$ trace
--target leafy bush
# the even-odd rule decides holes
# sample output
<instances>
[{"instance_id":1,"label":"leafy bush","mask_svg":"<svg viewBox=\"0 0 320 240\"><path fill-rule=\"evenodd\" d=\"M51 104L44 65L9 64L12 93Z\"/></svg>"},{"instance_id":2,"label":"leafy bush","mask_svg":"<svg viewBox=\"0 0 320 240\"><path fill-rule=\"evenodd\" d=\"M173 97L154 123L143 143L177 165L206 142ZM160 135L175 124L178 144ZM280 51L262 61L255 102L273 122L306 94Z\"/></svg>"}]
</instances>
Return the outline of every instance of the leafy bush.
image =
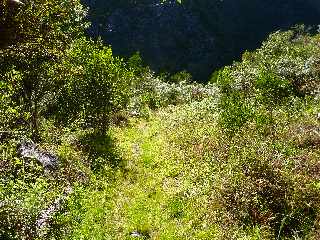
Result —
<instances>
[{"instance_id":1,"label":"leafy bush","mask_svg":"<svg viewBox=\"0 0 320 240\"><path fill-rule=\"evenodd\" d=\"M19 119L28 119L28 116L22 110L21 96L22 86L22 74L16 70L12 69L12 70L7 72L3 75L0 75L0 99L1 103L0 108L0 120L1 124L0 127L0 131L9 131L9 129L13 129L17 127Z\"/></svg>"},{"instance_id":2,"label":"leafy bush","mask_svg":"<svg viewBox=\"0 0 320 240\"><path fill-rule=\"evenodd\" d=\"M60 192L65 183L61 184L57 187L56 183L45 174L43 168L36 160L23 158L19 157L16 152L17 144L17 140L8 140L0 142L0 153L2 157L1 161L0 180L0 239L19 239L36 238L37 234L37 227L36 222L42 210L47 208Z\"/></svg>"},{"instance_id":3,"label":"leafy bush","mask_svg":"<svg viewBox=\"0 0 320 240\"><path fill-rule=\"evenodd\" d=\"M254 121L259 122L263 118L273 121L273 109L289 102L294 98L300 98L307 95L316 95L318 91L318 82L320 71L318 64L320 60L320 52L317 46L318 37L305 34L298 33L292 30L287 32L277 32L273 34L263 43L261 48L251 53L247 52L243 54L242 61L225 68L214 74L212 81L215 81L223 94L220 101L221 113L221 119L220 121L227 131L235 132L232 130L239 129L246 121Z\"/></svg>"},{"instance_id":4,"label":"leafy bush","mask_svg":"<svg viewBox=\"0 0 320 240\"><path fill-rule=\"evenodd\" d=\"M318 46L318 36L311 36L302 32L289 31L272 33L268 40L264 42L261 48L251 53L247 52L243 54L242 61L225 68L214 74L212 80L216 82L221 92L221 96L219 100L219 124L228 136L221 144L225 144L225 168L221 166L219 175L222 179L212 184L216 187L213 204L224 208L222 216L233 224L237 223L246 228L251 228L257 226L261 228L266 227L270 239L289 238L307 236L317 228L317 219L319 212L319 189L315 186L317 179L310 172L298 173L295 167L297 163L294 159L301 154L307 154L298 150L303 146L317 146L317 137L304 130L297 140L299 148L293 147L288 134L288 126L295 123L300 118L313 118L303 114L309 101L316 105L320 70L318 63L320 59L320 52ZM307 169L311 169L314 162L308 158L304 164ZM213 154L220 156L218 152Z\"/></svg>"},{"instance_id":5,"label":"leafy bush","mask_svg":"<svg viewBox=\"0 0 320 240\"><path fill-rule=\"evenodd\" d=\"M299 236L306 236L313 230L319 210L318 206L319 202L319 190L314 184L314 179L310 178L310 174L300 174L296 172L296 164L294 157L298 152L293 152L287 156L275 150L271 139L260 139L258 135L250 136L252 130L247 128L246 133L242 132L234 138L228 149L228 162L219 174L221 179L215 183L217 188L214 192L214 198L224 209L224 218L232 219L232 224L237 223L247 228L251 226L256 226L267 227L273 236L272 238ZM312 161L306 163L308 168L312 167ZM283 148L289 148L289 145L284 144Z\"/></svg>"},{"instance_id":6,"label":"leafy bush","mask_svg":"<svg viewBox=\"0 0 320 240\"><path fill-rule=\"evenodd\" d=\"M132 81L134 74L125 64L120 58L113 57L111 48L103 46L101 42L94 42L83 38L76 41L68 52L68 57L63 63L63 68L70 69L70 72L65 71L65 75L61 76L63 79L63 86L61 90L58 111L58 118L64 116L66 121L73 121L77 120L83 121L87 126L91 126L98 131L105 133L110 123L111 114L125 108L129 100Z\"/></svg>"},{"instance_id":7,"label":"leafy bush","mask_svg":"<svg viewBox=\"0 0 320 240\"><path fill-rule=\"evenodd\" d=\"M152 72L147 70L141 77L137 82L134 92L133 96L130 101L129 111L135 113L140 114L146 106L152 109L156 109L170 105L174 105L190 103L194 101L200 101L206 98L215 97L219 96L219 92L216 86L211 84L205 85L207 86L197 83L189 83L189 77L183 78L180 82L174 83L167 82L159 77L155 76ZM183 76L188 75L187 73L182 73Z\"/></svg>"},{"instance_id":8,"label":"leafy bush","mask_svg":"<svg viewBox=\"0 0 320 240\"><path fill-rule=\"evenodd\" d=\"M5 85L11 84L12 79L9 79L13 69L19 73L20 85L15 91L21 91L16 93L20 98L19 104L23 107L19 110L25 112L31 117L25 120L30 121L31 128L34 138L38 138L39 119L41 110L46 107L46 103L51 100L49 96L54 96L59 86L55 79L48 76L52 65L61 60L65 51L73 41L84 33L84 29L88 26L84 20L86 13L79 1L63 1L65 0L54 1L50 0L46 1L37 0L32 2L28 1L22 4L18 4L14 10L9 9L13 7L5 1L0 2L0 6L6 13L1 20L5 23L4 28L9 27L14 28L14 33L7 44L0 51L0 65L1 81L5 81Z\"/></svg>"},{"instance_id":9,"label":"leafy bush","mask_svg":"<svg viewBox=\"0 0 320 240\"><path fill-rule=\"evenodd\" d=\"M179 72L173 75L169 78L169 82L174 83L178 83L182 82L191 83L192 81L192 75L186 71L183 71Z\"/></svg>"},{"instance_id":10,"label":"leafy bush","mask_svg":"<svg viewBox=\"0 0 320 240\"><path fill-rule=\"evenodd\" d=\"M285 32L278 32L271 34L267 40L263 43L261 48L251 53L247 52L243 55L242 62L236 63L231 67L232 71L231 75L234 79L235 82L233 86L237 86L243 90L254 90L256 79L263 74L267 73L274 78L283 81L287 81L286 86L294 90L293 94L300 95L316 93L317 89L316 82L319 76L319 66L320 52L317 46L318 42L318 36L311 36L307 34L298 33L293 30ZM282 85L279 81L279 86Z\"/></svg>"}]
</instances>

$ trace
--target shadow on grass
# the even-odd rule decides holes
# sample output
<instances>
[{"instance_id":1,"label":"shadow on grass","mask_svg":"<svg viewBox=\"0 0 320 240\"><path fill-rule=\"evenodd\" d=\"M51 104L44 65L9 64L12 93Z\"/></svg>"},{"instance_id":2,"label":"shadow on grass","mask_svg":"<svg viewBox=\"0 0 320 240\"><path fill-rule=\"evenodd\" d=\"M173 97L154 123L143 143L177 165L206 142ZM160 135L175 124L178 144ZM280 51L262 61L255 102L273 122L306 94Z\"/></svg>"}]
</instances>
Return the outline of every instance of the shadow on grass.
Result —
<instances>
[{"instance_id":1,"label":"shadow on grass","mask_svg":"<svg viewBox=\"0 0 320 240\"><path fill-rule=\"evenodd\" d=\"M103 135L98 133L90 133L85 135L82 139L80 139L81 144L84 148L84 150L88 153L91 164L91 168L94 173L99 173L105 169L110 167L114 169L116 168L120 168L124 167L124 163L114 143L112 138L107 134Z\"/></svg>"}]
</instances>

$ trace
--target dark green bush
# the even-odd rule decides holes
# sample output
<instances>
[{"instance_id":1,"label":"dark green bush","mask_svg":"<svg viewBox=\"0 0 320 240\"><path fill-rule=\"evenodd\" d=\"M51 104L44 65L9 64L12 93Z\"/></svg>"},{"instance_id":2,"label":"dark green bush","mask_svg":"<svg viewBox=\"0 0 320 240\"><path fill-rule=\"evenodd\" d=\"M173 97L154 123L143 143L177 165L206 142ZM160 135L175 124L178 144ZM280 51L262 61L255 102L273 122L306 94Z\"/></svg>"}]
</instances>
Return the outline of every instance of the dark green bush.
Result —
<instances>
[{"instance_id":1,"label":"dark green bush","mask_svg":"<svg viewBox=\"0 0 320 240\"><path fill-rule=\"evenodd\" d=\"M169 82L174 83L178 83L182 82L191 83L192 81L192 75L186 71L182 71L177 73L176 73L169 78Z\"/></svg>"},{"instance_id":2,"label":"dark green bush","mask_svg":"<svg viewBox=\"0 0 320 240\"><path fill-rule=\"evenodd\" d=\"M19 119L23 119L28 120L28 114L23 111L23 103L21 94L22 92L22 75L18 70L17 72L14 68L9 71L9 69L4 75L0 74L0 103L1 101L0 110L0 120L1 124L0 127L0 131L8 131L9 129L13 129L18 127Z\"/></svg>"},{"instance_id":3,"label":"dark green bush","mask_svg":"<svg viewBox=\"0 0 320 240\"><path fill-rule=\"evenodd\" d=\"M273 106L277 104L283 103L284 100L291 95L293 95L293 87L289 80L279 77L275 75L271 72L261 72L261 74L256 78L256 82L254 84L256 93L256 97L258 101L262 104L266 105Z\"/></svg>"},{"instance_id":4,"label":"dark green bush","mask_svg":"<svg viewBox=\"0 0 320 240\"><path fill-rule=\"evenodd\" d=\"M220 123L226 132L233 134L239 130L248 120L252 119L253 115L253 111L252 106L251 106L249 101L240 93L239 92L235 92L235 93L225 96L221 97L219 106L222 109L220 113Z\"/></svg>"},{"instance_id":5,"label":"dark green bush","mask_svg":"<svg viewBox=\"0 0 320 240\"><path fill-rule=\"evenodd\" d=\"M60 94L60 99L58 105L58 118L62 121L83 121L85 125L90 126L99 131L105 133L110 124L111 114L125 108L130 98L132 82L134 78L134 73L125 64L120 58L113 57L111 48L105 46L100 42L94 42L83 38L76 41L68 52L68 57L63 63L62 67L71 70L63 75L63 85Z\"/></svg>"}]
</instances>

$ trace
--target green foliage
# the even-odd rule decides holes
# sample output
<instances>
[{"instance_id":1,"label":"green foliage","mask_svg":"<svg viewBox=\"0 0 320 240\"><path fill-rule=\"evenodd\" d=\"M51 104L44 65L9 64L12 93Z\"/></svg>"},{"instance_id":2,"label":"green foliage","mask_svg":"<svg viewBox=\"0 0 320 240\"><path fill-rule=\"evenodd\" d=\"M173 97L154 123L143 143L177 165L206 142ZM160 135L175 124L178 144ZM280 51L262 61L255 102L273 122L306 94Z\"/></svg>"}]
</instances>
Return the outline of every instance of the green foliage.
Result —
<instances>
[{"instance_id":1,"label":"green foliage","mask_svg":"<svg viewBox=\"0 0 320 240\"><path fill-rule=\"evenodd\" d=\"M222 94L219 100L219 124L228 136L224 143L227 153L225 170L220 169L221 181L213 184L217 186L215 192L220 210L223 205L222 218L230 217L236 222L246 228L253 226L267 227L269 233L267 239L290 239L294 237L308 236L313 230L319 209L316 207L318 203L318 190L313 185L317 180L308 173L300 174L292 170L292 166L296 166L298 158L306 153L291 145L290 138L291 131L289 125L294 125L295 120L301 116L305 102L317 97L319 76L320 72L318 65L320 54L318 47L318 36L310 36L300 32L290 31L284 33L278 32L270 35L269 39L263 43L261 48L251 53L247 52L243 54L242 61L225 68L214 75L213 79L217 84ZM316 144L317 138L307 133L299 138L300 146L305 146L305 141L312 145ZM314 163L312 159L308 159L305 166L309 170ZM294 107L298 103L299 108Z\"/></svg>"},{"instance_id":2,"label":"green foliage","mask_svg":"<svg viewBox=\"0 0 320 240\"><path fill-rule=\"evenodd\" d=\"M274 106L272 105L278 104L284 101L288 96L293 95L293 88L291 83L287 80L274 75L271 73L266 72L262 72L257 78L255 84L255 88L258 100L260 102L263 104L269 105Z\"/></svg>"},{"instance_id":3,"label":"green foliage","mask_svg":"<svg viewBox=\"0 0 320 240\"><path fill-rule=\"evenodd\" d=\"M0 103L1 101L0 110L0 122L2 123L0 126L0 131L8 130L8 128L14 128L17 120L20 118L24 118L27 119L27 116L23 116L23 112L21 108L21 100L22 78L21 73L13 69L7 72L3 75L0 76Z\"/></svg>"},{"instance_id":4,"label":"green foliage","mask_svg":"<svg viewBox=\"0 0 320 240\"><path fill-rule=\"evenodd\" d=\"M242 60L213 74L212 83L207 85L192 83L188 72L177 73L167 81L156 76L143 64L138 53L126 62L114 56L110 47L82 37L84 11L77 1L46 1L40 9L41 1L21 6L11 18L25 28L17 27L17 34L7 48L1 50L0 83L0 157L0 239L11 239L107 239L132 239L136 233L143 239L318 239L320 209L319 166L319 153L320 141L317 115L320 108L318 99L319 63L318 36L301 35L293 31L272 34L260 49L252 53L246 52ZM41 141L40 146L58 154L60 169L55 172L46 171L36 160L19 156L17 152L18 144L25 136L24 128L23 122L29 123ZM74 190L51 217L44 235L36 224L42 212L56 203L70 185ZM122 127L111 125L112 117L125 111L136 116L148 108L149 120L130 118L127 125Z\"/></svg>"},{"instance_id":5,"label":"green foliage","mask_svg":"<svg viewBox=\"0 0 320 240\"><path fill-rule=\"evenodd\" d=\"M227 131L232 132L239 130L241 126L248 121L255 121L259 126L263 122L268 123L273 121L273 109L287 103L292 99L311 95L315 96L318 91L318 81L320 72L318 65L320 58L320 52L317 47L318 36L310 36L292 31L286 32L278 32L270 35L269 39L263 43L262 47L254 52L245 52L242 58L242 62L235 63L231 66L225 68L214 75L212 81L216 82L222 94L220 101L221 113L221 123Z\"/></svg>"},{"instance_id":6,"label":"green foliage","mask_svg":"<svg viewBox=\"0 0 320 240\"><path fill-rule=\"evenodd\" d=\"M64 68L71 69L63 77L63 84L60 96L59 108L63 111L58 113L68 118L63 120L75 121L77 119L84 121L89 126L91 126L98 131L105 133L110 123L110 118L111 114L125 108L129 100L131 87L134 76L133 71L126 67L125 63L119 58L113 57L111 48L102 45L102 43L97 43L83 38L76 41L68 52L68 57L63 63Z\"/></svg>"},{"instance_id":7,"label":"green foliage","mask_svg":"<svg viewBox=\"0 0 320 240\"><path fill-rule=\"evenodd\" d=\"M29 159L21 158L17 155L16 150L18 142L15 140L9 140L0 142L1 169L0 174L0 201L1 205L0 210L0 239L14 239L35 238L37 235L36 222L39 215L42 210L48 207L51 203L58 195L65 183L61 182L60 186L58 185L44 174L42 166L35 159Z\"/></svg>"},{"instance_id":8,"label":"green foliage","mask_svg":"<svg viewBox=\"0 0 320 240\"><path fill-rule=\"evenodd\" d=\"M10 10L11 6L4 1L1 2L1 6L4 10L4 12L12 12L11 15L6 15L1 20L6 23L5 17L10 17L12 22L11 25L15 27L14 39L10 42L8 48L12 51L7 53L14 58L13 53L18 54L26 61L35 60L41 56L44 58L51 58L60 54L68 45L75 38L83 34L83 30L89 25L84 20L86 13L79 1L67 1L61 0L57 1L45 0L47 1L37 0L32 2L26 2L17 6L14 12Z\"/></svg>"},{"instance_id":9,"label":"green foliage","mask_svg":"<svg viewBox=\"0 0 320 240\"><path fill-rule=\"evenodd\" d=\"M38 127L41 108L46 108L51 99L47 96L54 95L58 87L56 79L48 76L52 66L62 58L66 49L67 49L74 39L79 37L87 26L84 19L86 13L79 1L49 1L28 1L23 4L19 4L15 11L10 11L10 5L6 4L6 0L1 2L1 8L10 13L6 15L1 19L4 23L8 22L6 18L9 18L10 24L14 29L15 34L10 40L5 48L0 50L0 69L2 81L10 83L10 79L6 79L12 70L19 71L20 87L15 90L20 92L15 93L22 99L19 103L22 107L22 110L30 115L30 123L34 138L39 137Z\"/></svg>"},{"instance_id":10,"label":"green foliage","mask_svg":"<svg viewBox=\"0 0 320 240\"><path fill-rule=\"evenodd\" d=\"M314 179L309 178L312 175L296 173L292 168L296 163L295 157L301 153L295 152L287 153L287 157L282 153L275 146L271 138L262 139L258 137L259 133L252 129L247 129L233 139L228 150L228 163L225 169L220 173L222 177L223 188L217 182L217 195L220 195L216 199L232 217L235 221L246 227L251 226L265 226L274 233L274 238L298 236L306 236L312 229L318 210L318 190L312 186ZM290 144L284 143L281 139L282 149L290 148ZM308 161L306 163L310 168L313 163Z\"/></svg>"},{"instance_id":11,"label":"green foliage","mask_svg":"<svg viewBox=\"0 0 320 240\"><path fill-rule=\"evenodd\" d=\"M287 32L278 32L271 34L267 40L263 43L261 48L252 53L245 53L243 56L243 61L234 65L232 74L237 84L241 85L242 89L245 87L252 87L252 83L258 78L261 73L268 74L273 78L277 78L282 81L288 81L285 85L293 90L292 94L299 95L314 94L317 90L316 84L319 74L318 64L320 56L320 52L317 46L318 42L318 36L311 36L293 31L289 31ZM278 83L280 87L284 87L283 83Z\"/></svg>"},{"instance_id":12,"label":"green foliage","mask_svg":"<svg viewBox=\"0 0 320 240\"><path fill-rule=\"evenodd\" d=\"M111 129L121 150L124 162L123 168L119 169L114 184L102 185L110 182L101 180L99 187L93 186L81 195L74 198L70 203L73 219L82 219L74 225L73 238L88 237L98 231L97 239L103 239L103 235L112 238L130 239L130 234L136 231L151 238L168 239L294 239L300 238L315 239L319 213L319 197L318 178L314 171L318 161L317 134L310 135L313 128L304 133L304 138L300 132L301 125L314 125L317 121L302 102L290 110L287 106L274 109L274 121L265 125L274 124L275 128L274 135L263 135L253 122L246 122L231 139L221 128L218 121L218 104L212 99L208 98L198 102L158 109L148 120L140 119L133 120L128 126ZM310 142L310 138L316 138L311 148L302 144L300 149L300 141ZM286 114L289 110L294 112L294 118Z\"/></svg>"},{"instance_id":13,"label":"green foliage","mask_svg":"<svg viewBox=\"0 0 320 240\"><path fill-rule=\"evenodd\" d=\"M221 97L220 102L221 100L220 107L223 109L220 114L220 123L226 131L232 134L238 131L248 120L252 118L253 114L253 111L252 106L243 95L244 94L238 93L233 93L232 95L224 96Z\"/></svg>"},{"instance_id":14,"label":"green foliage","mask_svg":"<svg viewBox=\"0 0 320 240\"><path fill-rule=\"evenodd\" d=\"M190 76L187 72L178 73L175 77L178 82L176 83L167 78L164 79L154 74L150 70L146 69L146 70L137 80L135 85L133 97L131 98L129 107L129 111L137 113L137 115L145 116L144 112L146 109L150 109L154 110L171 105L179 105L189 103L196 101L200 101L207 98L219 96L219 92L216 86L211 84L205 85L197 83L190 83Z\"/></svg>"},{"instance_id":15,"label":"green foliage","mask_svg":"<svg viewBox=\"0 0 320 240\"><path fill-rule=\"evenodd\" d=\"M232 87L234 83L234 80L231 75L231 70L227 67L219 72L216 77L216 83L220 90L222 94L219 101L220 101L219 105L221 109L220 116L220 124L228 133L233 134L241 128L252 116L252 107L250 103L246 97L246 93L238 90L238 89Z\"/></svg>"},{"instance_id":16,"label":"green foliage","mask_svg":"<svg viewBox=\"0 0 320 240\"><path fill-rule=\"evenodd\" d=\"M143 78L143 75L149 70L148 67L145 66L139 52L137 52L129 58L127 62L129 68L134 72L137 77ZM142 78L141 81L143 81Z\"/></svg>"},{"instance_id":17,"label":"green foliage","mask_svg":"<svg viewBox=\"0 0 320 240\"><path fill-rule=\"evenodd\" d=\"M175 74L170 77L169 82L176 83L184 82L189 83L193 82L192 81L192 75L186 71L183 71L179 72Z\"/></svg>"}]
</instances>

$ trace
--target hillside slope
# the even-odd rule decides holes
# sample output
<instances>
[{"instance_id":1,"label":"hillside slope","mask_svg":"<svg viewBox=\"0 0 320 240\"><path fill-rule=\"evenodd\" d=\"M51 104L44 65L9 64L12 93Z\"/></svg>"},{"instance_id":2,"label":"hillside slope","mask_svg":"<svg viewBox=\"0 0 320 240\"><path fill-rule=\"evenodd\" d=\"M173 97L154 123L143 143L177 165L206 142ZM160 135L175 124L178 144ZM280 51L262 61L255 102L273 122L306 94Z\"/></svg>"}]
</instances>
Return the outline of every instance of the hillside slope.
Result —
<instances>
[{"instance_id":1,"label":"hillside slope","mask_svg":"<svg viewBox=\"0 0 320 240\"><path fill-rule=\"evenodd\" d=\"M180 4L175 1L157 1L153 0L145 1L107 1L99 0L97 1L83 1L90 7L89 16L92 26L89 32L91 36L102 36L106 43L111 44L116 54L128 56L135 52L139 51L148 65L155 70L164 70L172 72L186 70L192 73L197 80L205 81L213 70L230 63L239 57L244 50L252 50L258 47L263 39L271 32L281 29L287 29L296 24L319 25L320 3L315 0L294 0L269 1L257 0L251 1L243 0L205 1L185 0Z\"/></svg>"},{"instance_id":2,"label":"hillside slope","mask_svg":"<svg viewBox=\"0 0 320 240\"><path fill-rule=\"evenodd\" d=\"M41 0L22 5L4 19L5 24L13 21L17 34L13 39L6 39L0 54L0 240L40 239L209 239L260 239L273 240L320 239L320 34L312 35L301 28L289 31L272 33L257 50L244 52L240 60L215 72L207 84L194 83L186 71L169 78L159 76L143 65L138 55L132 56L128 61L114 56L111 47L84 37L85 13L79 1L48 0L45 9ZM176 12L188 5L179 6L175 3L167 3L157 7L174 6ZM119 8L128 1L117 1ZM132 7L136 8L136 2L131 0ZM1 8L7 9L7 5L0 3ZM194 17L191 22L200 20Z\"/></svg>"},{"instance_id":3,"label":"hillside slope","mask_svg":"<svg viewBox=\"0 0 320 240\"><path fill-rule=\"evenodd\" d=\"M319 160L319 80L319 36L294 36L294 32L273 33L258 51L244 54L242 61L226 68L220 72L216 80L219 90L210 96L187 104L164 106L150 112L148 119L130 118L125 127L114 126L110 133L115 142L123 164L115 171L106 165L94 184L87 188L85 192L81 190L70 203L70 216L79 218L79 221L73 221L72 239L94 236L98 239L205 239L304 239L315 240L319 238L320 187Z\"/></svg>"}]
</instances>

